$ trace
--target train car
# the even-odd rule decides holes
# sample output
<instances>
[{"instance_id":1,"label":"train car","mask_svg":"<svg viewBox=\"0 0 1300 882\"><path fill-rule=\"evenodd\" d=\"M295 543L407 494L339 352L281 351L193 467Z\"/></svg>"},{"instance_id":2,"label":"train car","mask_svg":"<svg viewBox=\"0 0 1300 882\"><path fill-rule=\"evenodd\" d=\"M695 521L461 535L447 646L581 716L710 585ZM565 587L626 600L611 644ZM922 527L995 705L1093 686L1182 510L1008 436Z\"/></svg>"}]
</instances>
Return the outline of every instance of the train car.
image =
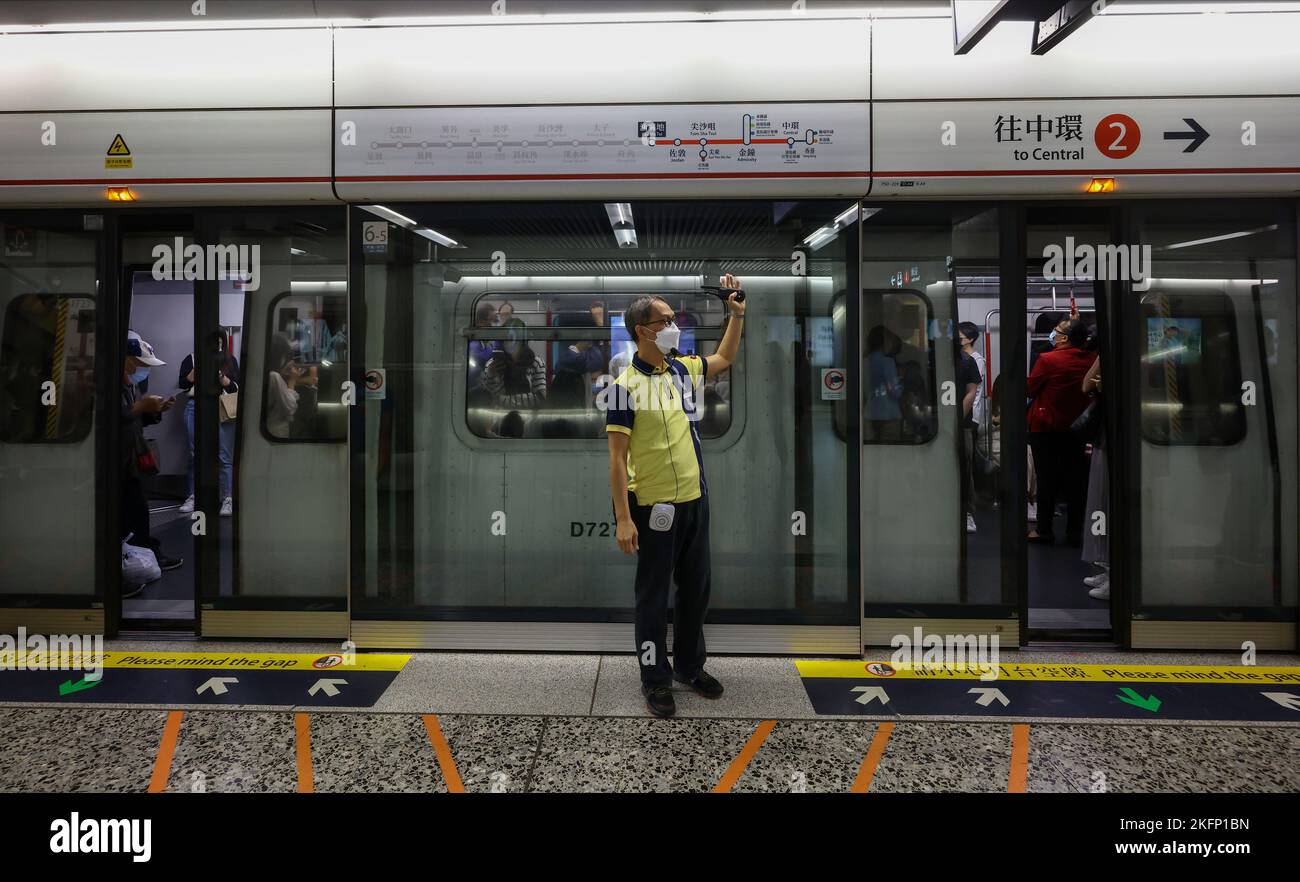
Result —
<instances>
[{"instance_id":1,"label":"train car","mask_svg":"<svg viewBox=\"0 0 1300 882\"><path fill-rule=\"evenodd\" d=\"M851 655L924 631L996 636L1010 646L1063 639L1129 647L1296 649L1300 517L1296 268L1300 172L1300 6L1246 4L1239 11L1115 2L1044 56L1028 53L1029 23L1006 22L958 56L948 3L869 4L860 9L592 14L16 27L0 28L0 530L0 625L52 632L182 631L208 637L351 640L357 647L620 651L632 646L631 562L614 543L603 417L611 382L630 362L623 312L637 295L662 296L680 317L683 351L709 356L722 336L726 312L713 287L726 272L739 277L749 304L740 360L700 389L698 429L712 509L713 588L708 633L712 652ZM1093 353L1103 382L1071 395L1081 412L1051 426L1034 416L1060 347ZM142 497L159 575L123 577L127 534ZM153 393L167 402L135 447L129 401ZM139 338L157 354L146 382L124 375Z\"/></svg>"}]
</instances>

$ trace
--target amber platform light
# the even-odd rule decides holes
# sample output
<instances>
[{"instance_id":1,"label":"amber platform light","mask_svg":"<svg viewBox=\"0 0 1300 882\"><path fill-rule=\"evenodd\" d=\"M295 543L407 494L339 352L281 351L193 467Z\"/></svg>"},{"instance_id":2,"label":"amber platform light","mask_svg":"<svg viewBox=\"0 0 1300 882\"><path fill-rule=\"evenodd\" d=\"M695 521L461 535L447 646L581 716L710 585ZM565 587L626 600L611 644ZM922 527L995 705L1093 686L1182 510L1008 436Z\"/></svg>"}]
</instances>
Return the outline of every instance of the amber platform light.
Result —
<instances>
[{"instance_id":1,"label":"amber platform light","mask_svg":"<svg viewBox=\"0 0 1300 882\"><path fill-rule=\"evenodd\" d=\"M106 190L106 197L109 201L120 202L131 202L136 201L136 195L127 187L111 187Z\"/></svg>"},{"instance_id":2,"label":"amber platform light","mask_svg":"<svg viewBox=\"0 0 1300 882\"><path fill-rule=\"evenodd\" d=\"M1115 191L1115 178L1093 178L1084 190L1089 193L1107 193Z\"/></svg>"}]
</instances>

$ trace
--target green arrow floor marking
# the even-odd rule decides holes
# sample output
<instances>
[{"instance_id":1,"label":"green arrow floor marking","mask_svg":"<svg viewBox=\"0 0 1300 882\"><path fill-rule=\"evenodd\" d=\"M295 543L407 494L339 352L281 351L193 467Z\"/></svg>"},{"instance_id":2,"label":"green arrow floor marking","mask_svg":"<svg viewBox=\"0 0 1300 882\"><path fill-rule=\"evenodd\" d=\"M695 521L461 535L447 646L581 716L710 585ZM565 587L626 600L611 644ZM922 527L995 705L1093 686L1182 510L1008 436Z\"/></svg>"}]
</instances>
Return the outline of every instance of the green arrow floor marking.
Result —
<instances>
[{"instance_id":1,"label":"green arrow floor marking","mask_svg":"<svg viewBox=\"0 0 1300 882\"><path fill-rule=\"evenodd\" d=\"M1152 712L1157 712L1161 704L1160 699L1153 695L1143 698L1131 688L1125 687L1121 689L1121 694L1116 696L1121 701Z\"/></svg>"},{"instance_id":2,"label":"green arrow floor marking","mask_svg":"<svg viewBox=\"0 0 1300 882\"><path fill-rule=\"evenodd\" d=\"M82 691L92 688L98 685L102 682L102 678L95 680L88 680L84 677L77 681L68 680L59 685L59 693L61 697L71 693Z\"/></svg>"}]
</instances>

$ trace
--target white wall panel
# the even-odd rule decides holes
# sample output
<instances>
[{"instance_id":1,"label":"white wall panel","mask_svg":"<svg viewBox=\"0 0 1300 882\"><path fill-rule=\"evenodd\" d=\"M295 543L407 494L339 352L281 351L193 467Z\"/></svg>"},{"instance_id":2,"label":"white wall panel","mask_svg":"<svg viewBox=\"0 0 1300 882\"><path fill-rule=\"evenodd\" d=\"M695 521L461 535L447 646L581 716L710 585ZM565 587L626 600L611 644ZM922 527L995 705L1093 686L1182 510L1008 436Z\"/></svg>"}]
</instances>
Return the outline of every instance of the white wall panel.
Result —
<instances>
[{"instance_id":1,"label":"white wall panel","mask_svg":"<svg viewBox=\"0 0 1300 882\"><path fill-rule=\"evenodd\" d=\"M0 111L30 111L266 107L329 107L331 100L331 49L329 29L209 30L69 33L0 33Z\"/></svg>"},{"instance_id":2,"label":"white wall panel","mask_svg":"<svg viewBox=\"0 0 1300 882\"><path fill-rule=\"evenodd\" d=\"M835 100L865 100L869 94L869 31L866 19L805 19L790 16L768 21L689 21L683 22L489 25L394 28L340 28L336 33L336 99L339 106L462 105Z\"/></svg>"}]
</instances>

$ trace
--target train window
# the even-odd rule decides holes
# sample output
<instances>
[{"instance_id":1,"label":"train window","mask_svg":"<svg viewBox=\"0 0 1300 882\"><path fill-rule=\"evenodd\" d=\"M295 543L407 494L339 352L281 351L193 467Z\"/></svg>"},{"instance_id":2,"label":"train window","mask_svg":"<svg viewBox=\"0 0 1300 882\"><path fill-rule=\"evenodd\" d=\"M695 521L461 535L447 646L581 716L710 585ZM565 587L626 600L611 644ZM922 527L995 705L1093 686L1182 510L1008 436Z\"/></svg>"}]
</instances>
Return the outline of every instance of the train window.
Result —
<instances>
[{"instance_id":1,"label":"train window","mask_svg":"<svg viewBox=\"0 0 1300 882\"><path fill-rule=\"evenodd\" d=\"M925 296L917 292L900 290L896 292L864 292L862 307L863 362L862 367L863 411L863 439L865 444L922 444L934 439L938 429L937 418L933 310Z\"/></svg>"},{"instance_id":2,"label":"train window","mask_svg":"<svg viewBox=\"0 0 1300 882\"><path fill-rule=\"evenodd\" d=\"M603 438L605 434L600 392L630 366L634 347L624 326L623 311L640 293L620 294L581 292L482 296L474 302L466 352L466 423L477 436L488 438ZM679 352L707 356L715 351L722 332L723 306L717 298L700 291L659 293L674 307L682 333ZM699 433L703 439L723 435L731 423L729 371L705 379Z\"/></svg>"},{"instance_id":3,"label":"train window","mask_svg":"<svg viewBox=\"0 0 1300 882\"><path fill-rule=\"evenodd\" d=\"M264 382L262 424L265 434L274 441L345 441L347 436L347 410L334 394L347 378L347 298L345 294L312 294L284 293L275 298L269 306L271 331L267 341L267 372Z\"/></svg>"},{"instance_id":4,"label":"train window","mask_svg":"<svg viewBox=\"0 0 1300 882\"><path fill-rule=\"evenodd\" d=\"M30 293L17 296L6 305L0 339L0 440L9 443L66 443L84 440L90 431L93 419L94 379L93 373L95 316L93 302L90 298L44 293Z\"/></svg>"},{"instance_id":5,"label":"train window","mask_svg":"<svg viewBox=\"0 0 1300 882\"><path fill-rule=\"evenodd\" d=\"M1196 294L1149 294L1142 299L1140 334L1136 335L1140 345L1142 433L1147 442L1164 445L1228 446L1240 442L1246 434L1246 416L1242 399L1242 376L1236 324L1231 300L1219 291Z\"/></svg>"}]
</instances>

